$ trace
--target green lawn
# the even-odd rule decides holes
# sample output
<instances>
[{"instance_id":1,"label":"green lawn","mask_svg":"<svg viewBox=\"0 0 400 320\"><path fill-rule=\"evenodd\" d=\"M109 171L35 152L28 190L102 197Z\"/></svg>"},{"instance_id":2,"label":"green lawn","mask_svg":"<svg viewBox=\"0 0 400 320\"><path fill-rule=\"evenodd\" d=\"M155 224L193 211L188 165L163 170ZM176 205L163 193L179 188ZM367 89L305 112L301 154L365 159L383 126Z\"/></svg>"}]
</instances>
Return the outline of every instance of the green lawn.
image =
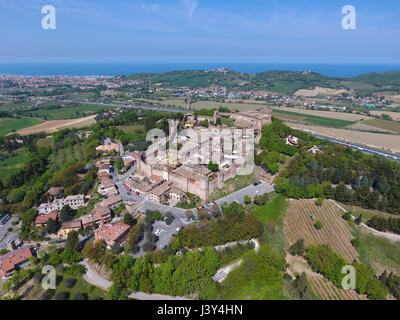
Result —
<instances>
[{"instance_id":1,"label":"green lawn","mask_svg":"<svg viewBox=\"0 0 400 320\"><path fill-rule=\"evenodd\" d=\"M390 241L385 238L376 236L364 230L354 227L353 233L354 237L360 238L361 242L361 246L357 250L360 255L360 259L363 263L372 265L379 275L386 269L393 272L398 275L400 275L400 242L394 242Z\"/></svg>"},{"instance_id":2,"label":"green lawn","mask_svg":"<svg viewBox=\"0 0 400 320\"><path fill-rule=\"evenodd\" d=\"M56 287L56 292L54 296L53 295L53 300L55 300L55 295L59 292L70 292L70 300L73 300L74 296L78 293L84 293L88 294L89 300L92 300L96 298L100 298L107 299L107 292L101 289L90 284L84 280L82 276L74 276L63 274L61 274L62 280ZM77 280L74 286L70 289L66 288L65 283L67 278L73 278Z\"/></svg>"},{"instance_id":3,"label":"green lawn","mask_svg":"<svg viewBox=\"0 0 400 320\"><path fill-rule=\"evenodd\" d=\"M128 134L133 134L137 131L136 130L140 129L144 130L144 125L133 125L129 126L117 126L116 128L121 130L125 133Z\"/></svg>"},{"instance_id":4,"label":"green lawn","mask_svg":"<svg viewBox=\"0 0 400 320\"><path fill-rule=\"evenodd\" d=\"M12 152L10 157L1 161L0 162L0 180L5 178L17 172L18 170L25 161L27 157L27 155L26 151L22 149L23 150L17 150ZM1 153L6 155L9 153Z\"/></svg>"},{"instance_id":5,"label":"green lawn","mask_svg":"<svg viewBox=\"0 0 400 320\"><path fill-rule=\"evenodd\" d=\"M95 114L103 110L108 110L106 106L89 105L81 104L77 106L68 106L56 109L45 109L45 107L37 110L31 111L25 111L24 115L33 117L46 118L46 120L60 120L80 118Z\"/></svg>"},{"instance_id":6,"label":"green lawn","mask_svg":"<svg viewBox=\"0 0 400 320\"><path fill-rule=\"evenodd\" d=\"M42 121L36 119L26 118L0 118L0 135L4 136L11 132L15 131L35 125L41 123Z\"/></svg>"},{"instance_id":7,"label":"green lawn","mask_svg":"<svg viewBox=\"0 0 400 320\"><path fill-rule=\"evenodd\" d=\"M302 121L308 122L312 124L325 126L338 127L344 127L352 125L356 123L357 122L338 119L331 118L312 115L310 115L302 113L293 112L281 110L276 110L275 108L274 113L278 113L295 116L300 117L304 120Z\"/></svg>"},{"instance_id":8,"label":"green lawn","mask_svg":"<svg viewBox=\"0 0 400 320\"><path fill-rule=\"evenodd\" d=\"M48 137L40 139L37 141L37 145L40 147L49 147L54 148L54 140L52 136L48 136Z\"/></svg>"},{"instance_id":9,"label":"green lawn","mask_svg":"<svg viewBox=\"0 0 400 320\"><path fill-rule=\"evenodd\" d=\"M258 207L254 210L252 214L262 220L264 223L281 224L285 212L288 206L286 199L281 195L277 195L273 200L262 206Z\"/></svg>"},{"instance_id":10,"label":"green lawn","mask_svg":"<svg viewBox=\"0 0 400 320\"><path fill-rule=\"evenodd\" d=\"M76 159L80 161L84 161L86 159L87 155L87 147L85 143L77 143L77 144L73 146L71 145L67 147L59 149L51 154L50 157L50 162L58 167L62 167L66 162L72 160L72 159Z\"/></svg>"},{"instance_id":11,"label":"green lawn","mask_svg":"<svg viewBox=\"0 0 400 320\"><path fill-rule=\"evenodd\" d=\"M253 174L251 175L239 175L234 178L227 180L224 185L222 189L218 189L211 194L209 198L209 201L214 201L234 192L242 189L256 182L257 180Z\"/></svg>"}]
</instances>

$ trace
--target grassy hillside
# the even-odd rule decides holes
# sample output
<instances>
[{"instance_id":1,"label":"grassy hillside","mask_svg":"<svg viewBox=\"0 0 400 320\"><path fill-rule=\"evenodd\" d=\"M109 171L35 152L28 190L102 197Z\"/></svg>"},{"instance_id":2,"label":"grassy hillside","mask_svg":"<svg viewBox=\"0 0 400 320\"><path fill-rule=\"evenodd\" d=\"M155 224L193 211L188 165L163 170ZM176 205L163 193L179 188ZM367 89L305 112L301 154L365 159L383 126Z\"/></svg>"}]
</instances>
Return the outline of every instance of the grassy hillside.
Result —
<instances>
[{"instance_id":1,"label":"grassy hillside","mask_svg":"<svg viewBox=\"0 0 400 320\"><path fill-rule=\"evenodd\" d=\"M400 90L400 71L396 71L377 73L371 73L352 78L346 78L330 77L313 72L289 71L282 71L276 70L263 72L255 74L242 73L230 70L226 70L226 72L193 70L188 70L184 71L176 71L158 74L136 74L128 76L125 78L151 81L152 86L177 87L205 87L213 85L225 86L232 89L251 90L261 90L274 92L291 95L300 89L306 89L316 86L330 88L341 88L352 89L364 94L372 93L377 91L394 90Z\"/></svg>"}]
</instances>

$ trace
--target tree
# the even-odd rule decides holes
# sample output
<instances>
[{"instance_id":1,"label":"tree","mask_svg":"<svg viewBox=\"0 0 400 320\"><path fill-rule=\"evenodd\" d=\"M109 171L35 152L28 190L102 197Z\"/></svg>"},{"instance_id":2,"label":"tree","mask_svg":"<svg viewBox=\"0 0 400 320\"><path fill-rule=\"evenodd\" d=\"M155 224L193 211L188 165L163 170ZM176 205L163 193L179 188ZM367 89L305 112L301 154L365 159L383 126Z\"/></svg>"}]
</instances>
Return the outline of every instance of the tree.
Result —
<instances>
[{"instance_id":1,"label":"tree","mask_svg":"<svg viewBox=\"0 0 400 320\"><path fill-rule=\"evenodd\" d=\"M304 239L299 239L289 248L289 252L293 255L297 255L301 256L305 253L306 249L304 243Z\"/></svg>"},{"instance_id":2,"label":"tree","mask_svg":"<svg viewBox=\"0 0 400 320\"><path fill-rule=\"evenodd\" d=\"M65 281L65 287L69 289L70 289L74 286L77 281L75 278L67 278Z\"/></svg>"},{"instance_id":3,"label":"tree","mask_svg":"<svg viewBox=\"0 0 400 320\"><path fill-rule=\"evenodd\" d=\"M252 200L251 197L250 197L247 195L245 195L244 198L244 203L246 204L250 204Z\"/></svg>"},{"instance_id":4,"label":"tree","mask_svg":"<svg viewBox=\"0 0 400 320\"><path fill-rule=\"evenodd\" d=\"M127 213L126 213L123 218L123 222L128 225L130 226L134 226L137 222L136 219L133 218L131 214Z\"/></svg>"},{"instance_id":5,"label":"tree","mask_svg":"<svg viewBox=\"0 0 400 320\"><path fill-rule=\"evenodd\" d=\"M57 219L55 220L54 220L51 218L49 218L46 225L46 231L50 234L56 234L60 227L60 224Z\"/></svg>"},{"instance_id":6,"label":"tree","mask_svg":"<svg viewBox=\"0 0 400 320\"><path fill-rule=\"evenodd\" d=\"M69 300L70 296L70 293L65 291L61 291L56 293L55 298L57 300Z\"/></svg>"},{"instance_id":7,"label":"tree","mask_svg":"<svg viewBox=\"0 0 400 320\"><path fill-rule=\"evenodd\" d=\"M323 225L321 221L316 221L315 225L314 223L315 228L319 230L323 228Z\"/></svg>"},{"instance_id":8,"label":"tree","mask_svg":"<svg viewBox=\"0 0 400 320\"><path fill-rule=\"evenodd\" d=\"M171 225L174 217L173 218L173 214L169 211L165 214L166 221L165 222L167 225Z\"/></svg>"},{"instance_id":9,"label":"tree","mask_svg":"<svg viewBox=\"0 0 400 320\"><path fill-rule=\"evenodd\" d=\"M73 210L70 206L64 206L61 211L60 218L61 223L62 223L66 222L71 221L74 219L76 212L77 211Z\"/></svg>"},{"instance_id":10,"label":"tree","mask_svg":"<svg viewBox=\"0 0 400 320\"><path fill-rule=\"evenodd\" d=\"M187 210L185 213L185 215L188 221L189 220L190 220L194 218L194 215L192 211L191 210Z\"/></svg>"},{"instance_id":11,"label":"tree","mask_svg":"<svg viewBox=\"0 0 400 320\"><path fill-rule=\"evenodd\" d=\"M72 231L68 233L66 242L65 246L65 250L78 251L79 251L80 247L79 235L78 234L76 231Z\"/></svg>"},{"instance_id":12,"label":"tree","mask_svg":"<svg viewBox=\"0 0 400 320\"><path fill-rule=\"evenodd\" d=\"M214 172L218 172L219 170L219 166L218 164L214 164L210 159L208 166L207 167L210 171Z\"/></svg>"},{"instance_id":13,"label":"tree","mask_svg":"<svg viewBox=\"0 0 400 320\"><path fill-rule=\"evenodd\" d=\"M205 220L209 218L209 214L210 214L209 210L206 208L201 208L197 210L197 216L199 220Z\"/></svg>"},{"instance_id":14,"label":"tree","mask_svg":"<svg viewBox=\"0 0 400 320\"><path fill-rule=\"evenodd\" d=\"M344 220L349 221L352 219L352 214L351 212L347 212L343 214L342 217Z\"/></svg>"},{"instance_id":15,"label":"tree","mask_svg":"<svg viewBox=\"0 0 400 320\"><path fill-rule=\"evenodd\" d=\"M163 217L160 211L157 210L153 212L152 216L154 220L158 221L162 220Z\"/></svg>"},{"instance_id":16,"label":"tree","mask_svg":"<svg viewBox=\"0 0 400 320\"><path fill-rule=\"evenodd\" d=\"M321 197L319 197L315 200L315 204L318 206L322 206L324 201L325 200Z\"/></svg>"},{"instance_id":17,"label":"tree","mask_svg":"<svg viewBox=\"0 0 400 320\"><path fill-rule=\"evenodd\" d=\"M111 250L113 254L118 255L123 252L123 248L116 242L111 246Z\"/></svg>"}]
</instances>

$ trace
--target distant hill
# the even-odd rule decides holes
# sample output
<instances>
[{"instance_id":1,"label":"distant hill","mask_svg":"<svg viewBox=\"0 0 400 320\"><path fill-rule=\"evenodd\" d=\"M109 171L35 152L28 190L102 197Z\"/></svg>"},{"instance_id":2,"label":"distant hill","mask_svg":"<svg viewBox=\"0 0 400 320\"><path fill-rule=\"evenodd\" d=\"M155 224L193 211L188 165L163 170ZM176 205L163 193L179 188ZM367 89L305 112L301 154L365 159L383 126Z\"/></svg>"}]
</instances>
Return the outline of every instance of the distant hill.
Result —
<instances>
[{"instance_id":1,"label":"distant hill","mask_svg":"<svg viewBox=\"0 0 400 320\"><path fill-rule=\"evenodd\" d=\"M149 80L153 86L170 87L186 87L190 88L201 87L205 87L216 85L238 90L262 90L291 95L300 89L307 89L315 86L335 89L339 88L352 89L361 94L371 94L378 91L400 91L400 71L395 71L366 74L351 78L328 77L315 72L287 71L274 70L255 74L237 72L232 70L222 69L217 70L196 70L176 71L157 74L146 73L123 76L122 78L141 80Z\"/></svg>"}]
</instances>

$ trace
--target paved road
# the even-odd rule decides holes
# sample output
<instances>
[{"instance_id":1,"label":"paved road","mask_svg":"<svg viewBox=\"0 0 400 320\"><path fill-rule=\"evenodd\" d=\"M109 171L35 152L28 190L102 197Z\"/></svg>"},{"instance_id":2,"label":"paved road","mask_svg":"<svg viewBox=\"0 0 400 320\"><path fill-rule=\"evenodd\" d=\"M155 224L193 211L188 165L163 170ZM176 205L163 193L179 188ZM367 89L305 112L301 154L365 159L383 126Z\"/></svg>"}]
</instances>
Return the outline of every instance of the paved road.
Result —
<instances>
[{"instance_id":1,"label":"paved road","mask_svg":"<svg viewBox=\"0 0 400 320\"><path fill-rule=\"evenodd\" d=\"M12 224L12 222L17 220L17 218L12 216L9 221L7 221L5 225L0 225L0 249L7 249L7 243L13 240L19 239L18 238L18 232L14 231L7 235L8 232L7 231L8 228L13 227Z\"/></svg>"},{"instance_id":2,"label":"paved road","mask_svg":"<svg viewBox=\"0 0 400 320\"><path fill-rule=\"evenodd\" d=\"M85 266L86 272L83 276L86 281L91 284L101 288L107 291L111 286L112 282L104 278L91 268L87 262L87 259L80 263ZM127 296L130 298L142 300L191 300L184 297L176 297L167 295L155 294L148 294L141 292L134 292Z\"/></svg>"},{"instance_id":3,"label":"paved road","mask_svg":"<svg viewBox=\"0 0 400 320\"><path fill-rule=\"evenodd\" d=\"M252 198L253 198L257 195L261 195L265 193L269 193L273 191L274 191L274 186L266 183L267 182L262 182L261 184L257 186L251 185L233 193L217 200L215 202L220 205L225 202L229 204L233 202L237 202L241 204L244 204L244 198L246 195L251 197Z\"/></svg>"},{"instance_id":4,"label":"paved road","mask_svg":"<svg viewBox=\"0 0 400 320\"><path fill-rule=\"evenodd\" d=\"M395 161L400 162L400 155L384 150L371 147L355 143L343 141L343 140L336 139L318 134L311 133L310 131L302 130L304 131L308 134L309 134L317 138L322 139L341 145L348 147L349 147L354 150L358 150L363 152L364 153L372 155L376 155L384 157Z\"/></svg>"},{"instance_id":5,"label":"paved road","mask_svg":"<svg viewBox=\"0 0 400 320\"><path fill-rule=\"evenodd\" d=\"M60 102L75 103L79 104L94 105L99 105L107 107L120 108L138 109L149 110L159 111L174 112L188 113L192 113L192 111L190 110L184 110L182 109L158 106L140 106L136 105L120 104L115 104L99 102L92 102L69 100L64 100L58 99L55 101Z\"/></svg>"}]
</instances>

